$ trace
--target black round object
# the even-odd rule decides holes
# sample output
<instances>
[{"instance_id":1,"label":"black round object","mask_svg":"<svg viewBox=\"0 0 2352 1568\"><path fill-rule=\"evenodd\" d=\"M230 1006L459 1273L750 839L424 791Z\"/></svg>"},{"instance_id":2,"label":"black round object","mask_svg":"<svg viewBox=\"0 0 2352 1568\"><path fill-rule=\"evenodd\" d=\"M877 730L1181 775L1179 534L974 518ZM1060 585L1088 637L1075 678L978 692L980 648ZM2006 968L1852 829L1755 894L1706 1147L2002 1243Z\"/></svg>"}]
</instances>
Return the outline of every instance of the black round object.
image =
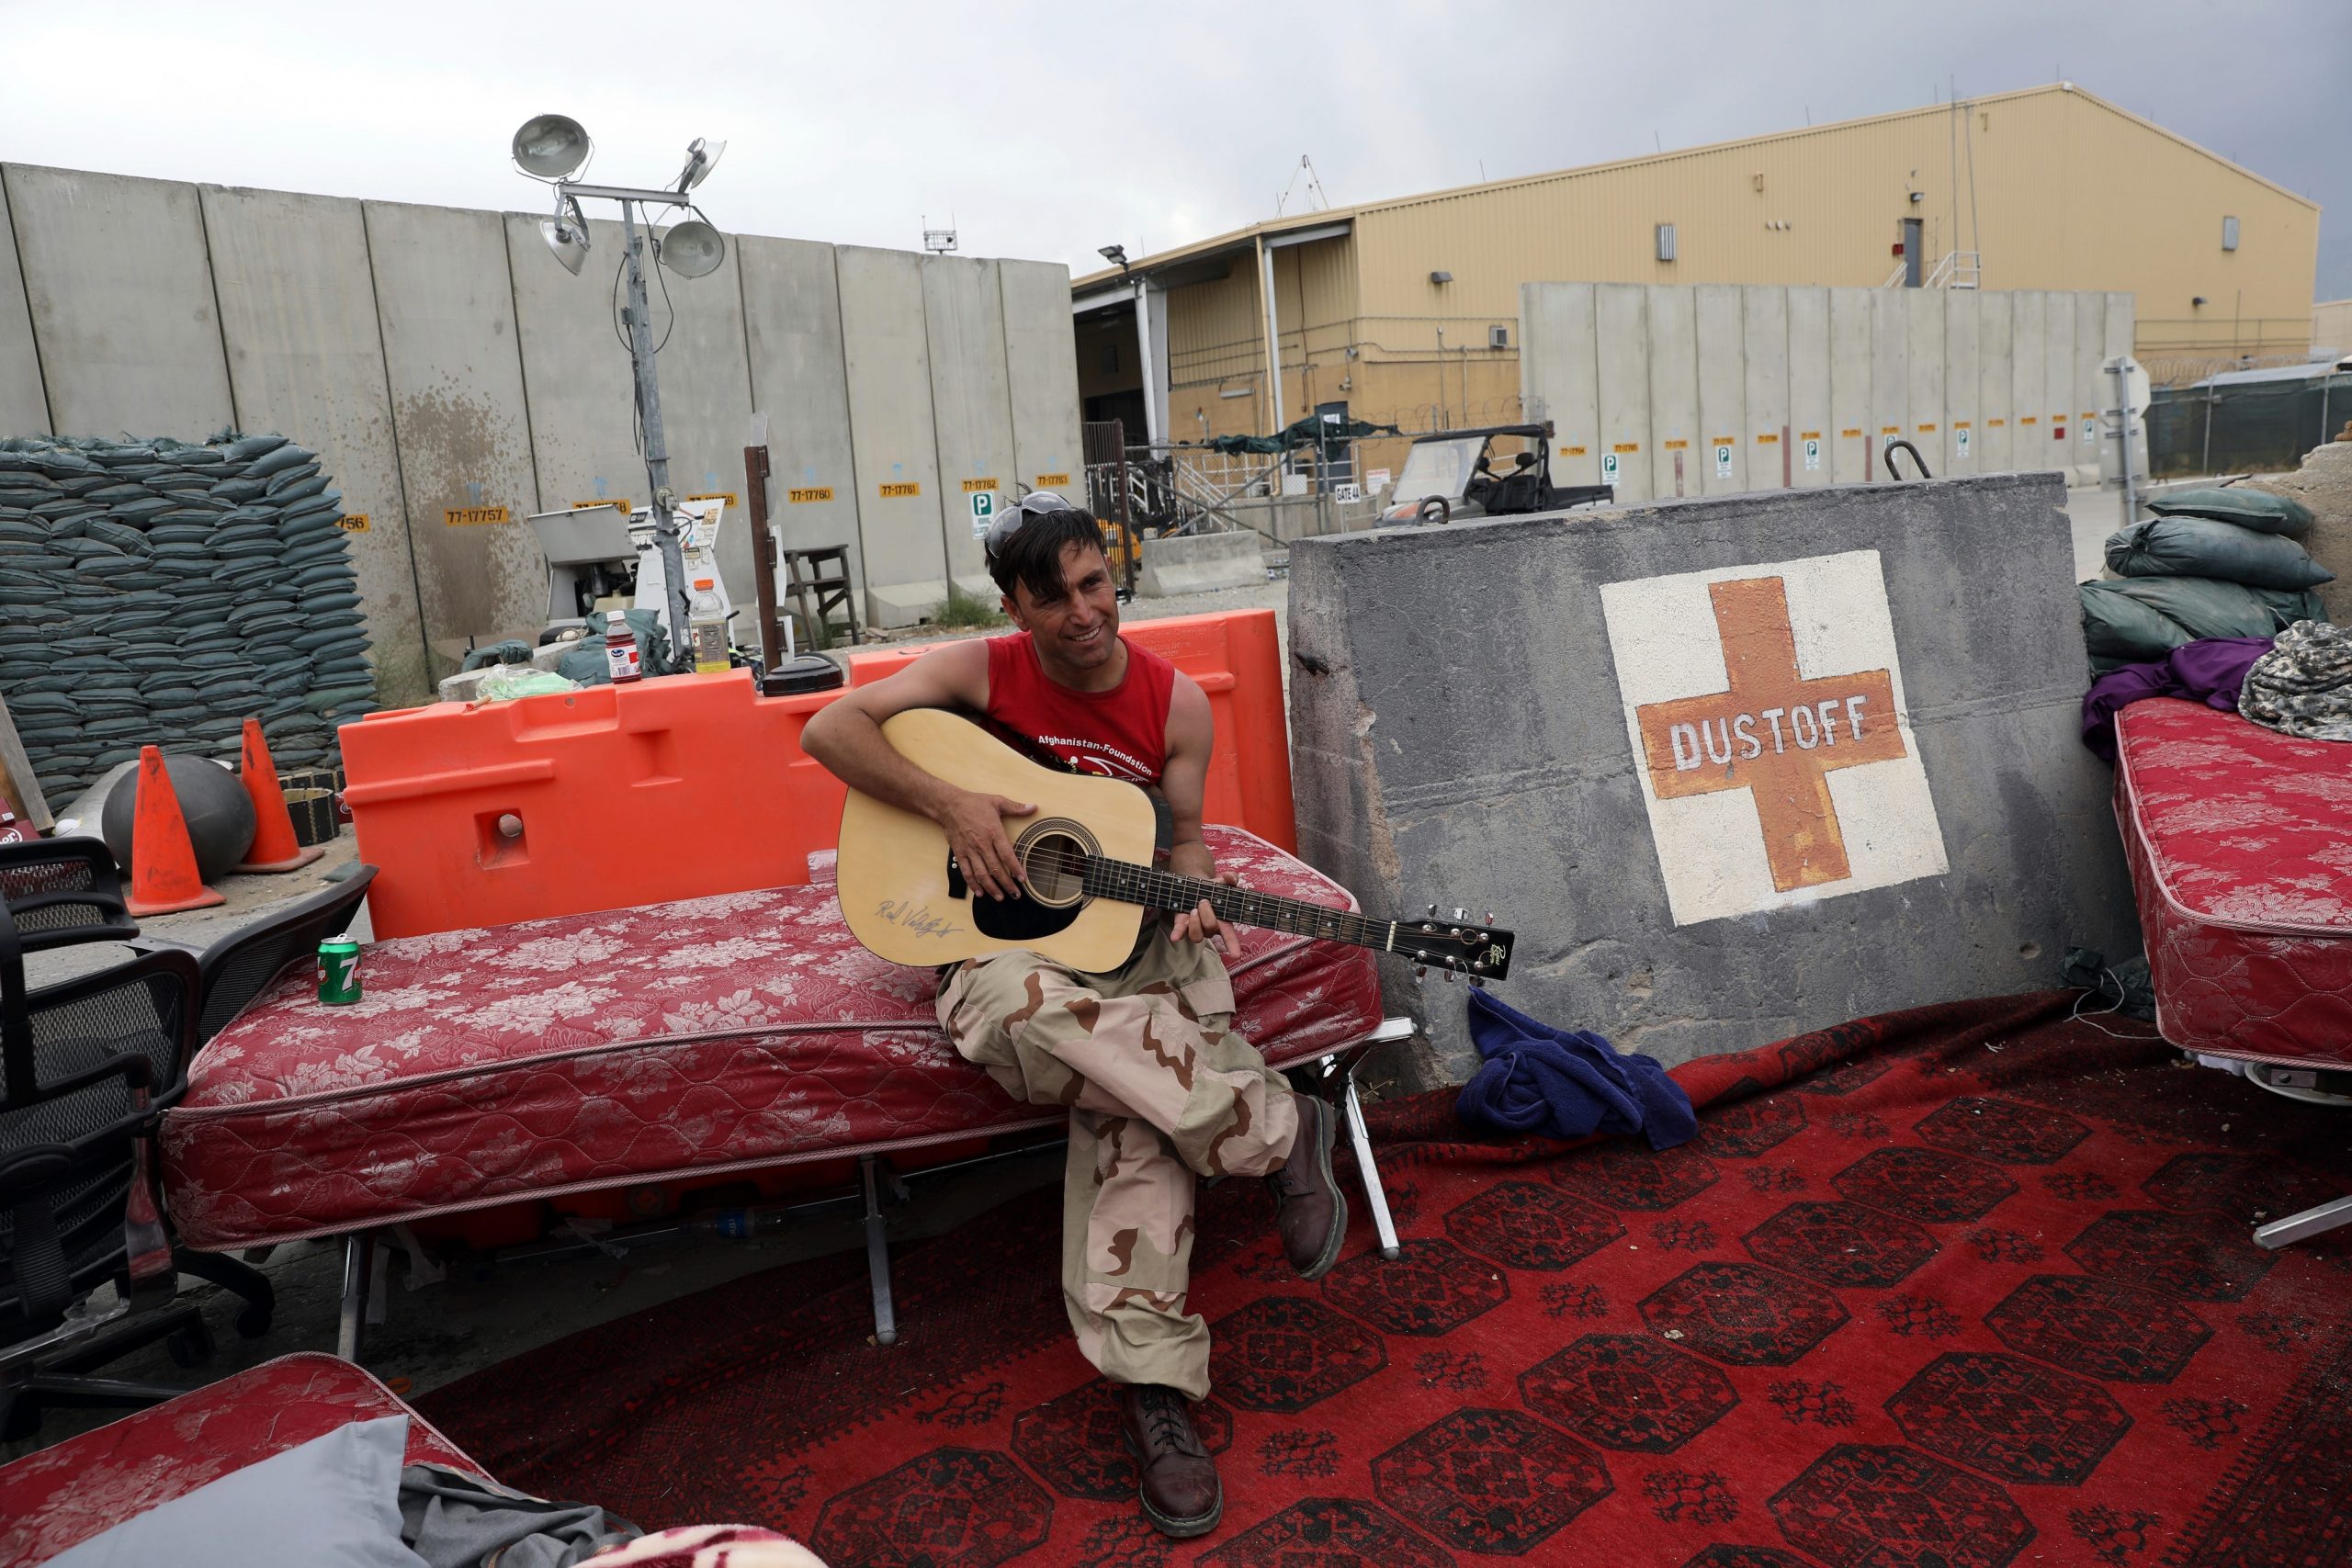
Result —
<instances>
[{"instance_id":1,"label":"black round object","mask_svg":"<svg viewBox=\"0 0 2352 1568\"><path fill-rule=\"evenodd\" d=\"M786 661L775 670L765 674L761 683L763 695L775 696L835 689L845 684L845 673L842 666L821 655L804 654Z\"/></svg>"},{"instance_id":2,"label":"black round object","mask_svg":"<svg viewBox=\"0 0 2352 1568\"><path fill-rule=\"evenodd\" d=\"M254 838L256 823L251 801L236 775L213 762L182 752L166 752L163 761L187 828L201 879L209 883L229 871L243 857ZM132 773L108 792L101 814L101 835L120 865L130 867L138 776Z\"/></svg>"}]
</instances>

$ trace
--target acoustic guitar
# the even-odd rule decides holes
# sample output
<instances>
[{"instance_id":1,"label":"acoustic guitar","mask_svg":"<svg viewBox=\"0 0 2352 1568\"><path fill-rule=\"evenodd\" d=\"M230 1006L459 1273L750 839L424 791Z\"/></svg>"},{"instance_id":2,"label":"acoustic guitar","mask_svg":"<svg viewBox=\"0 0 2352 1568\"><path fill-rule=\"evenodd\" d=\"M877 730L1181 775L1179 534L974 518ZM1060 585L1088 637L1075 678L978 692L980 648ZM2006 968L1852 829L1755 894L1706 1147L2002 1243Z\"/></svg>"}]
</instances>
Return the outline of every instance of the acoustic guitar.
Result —
<instances>
[{"instance_id":1,"label":"acoustic guitar","mask_svg":"<svg viewBox=\"0 0 2352 1568\"><path fill-rule=\"evenodd\" d=\"M942 710L916 709L893 716L881 728L894 749L924 771L965 789L1032 803L1035 815L1005 820L1025 878L1022 895L1001 900L973 892L937 824L852 790L843 807L836 885L843 918L858 942L887 961L931 966L1015 949L1029 950L1084 973L1114 970L1134 953L1148 912L1190 910L1205 899L1221 920L1371 948L1479 983L1507 976L1515 937L1457 908L1442 919L1434 905L1421 919L1386 920L1154 869L1154 853L1166 837L1161 803L1133 783L1041 767L964 717Z\"/></svg>"}]
</instances>

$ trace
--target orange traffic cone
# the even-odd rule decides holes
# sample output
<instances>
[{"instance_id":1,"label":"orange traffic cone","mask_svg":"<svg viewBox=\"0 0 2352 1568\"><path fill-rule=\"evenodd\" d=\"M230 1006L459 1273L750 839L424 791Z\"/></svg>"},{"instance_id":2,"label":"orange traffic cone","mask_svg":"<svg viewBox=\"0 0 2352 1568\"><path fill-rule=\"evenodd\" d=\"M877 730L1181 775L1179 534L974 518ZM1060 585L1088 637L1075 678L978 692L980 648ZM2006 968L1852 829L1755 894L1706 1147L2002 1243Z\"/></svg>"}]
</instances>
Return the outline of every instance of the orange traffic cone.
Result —
<instances>
[{"instance_id":1,"label":"orange traffic cone","mask_svg":"<svg viewBox=\"0 0 2352 1568\"><path fill-rule=\"evenodd\" d=\"M137 776L132 840L131 889L125 904L131 916L141 917L217 906L225 902L223 896L203 885L198 871L192 840L159 747L142 746Z\"/></svg>"},{"instance_id":2,"label":"orange traffic cone","mask_svg":"<svg viewBox=\"0 0 2352 1568\"><path fill-rule=\"evenodd\" d=\"M238 873L281 873L296 870L321 858L324 852L319 847L304 848L299 843L257 717L248 717L243 724L239 776L255 813L256 830L244 860L234 868Z\"/></svg>"}]
</instances>

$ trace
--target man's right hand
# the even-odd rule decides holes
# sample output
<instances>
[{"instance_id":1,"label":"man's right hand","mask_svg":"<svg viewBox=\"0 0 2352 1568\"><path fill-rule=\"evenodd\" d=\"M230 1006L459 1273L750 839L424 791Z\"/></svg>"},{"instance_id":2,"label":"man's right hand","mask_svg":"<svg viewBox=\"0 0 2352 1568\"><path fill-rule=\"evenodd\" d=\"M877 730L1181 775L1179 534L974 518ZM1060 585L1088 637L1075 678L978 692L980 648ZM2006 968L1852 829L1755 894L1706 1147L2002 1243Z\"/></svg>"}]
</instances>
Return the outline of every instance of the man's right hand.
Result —
<instances>
[{"instance_id":1,"label":"man's right hand","mask_svg":"<svg viewBox=\"0 0 2352 1568\"><path fill-rule=\"evenodd\" d=\"M1001 796L954 789L933 813L968 883L978 892L1000 900L1020 895L1023 881L1019 861L1004 827L1004 818L1033 815L1035 806Z\"/></svg>"}]
</instances>

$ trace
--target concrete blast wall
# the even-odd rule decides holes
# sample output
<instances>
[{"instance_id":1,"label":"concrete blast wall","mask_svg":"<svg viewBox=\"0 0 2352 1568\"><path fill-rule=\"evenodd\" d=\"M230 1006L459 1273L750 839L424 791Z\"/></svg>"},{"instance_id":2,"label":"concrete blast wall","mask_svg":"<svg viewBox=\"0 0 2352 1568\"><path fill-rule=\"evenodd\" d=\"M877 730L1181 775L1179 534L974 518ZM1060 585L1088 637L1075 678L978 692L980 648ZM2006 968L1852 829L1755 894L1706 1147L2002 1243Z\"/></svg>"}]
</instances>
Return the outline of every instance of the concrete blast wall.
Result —
<instances>
[{"instance_id":1,"label":"concrete blast wall","mask_svg":"<svg viewBox=\"0 0 2352 1568\"><path fill-rule=\"evenodd\" d=\"M623 235L618 221L592 220L589 265L574 277L546 253L535 216L462 211L0 165L0 434L208 435L229 425L278 429L319 451L350 513L368 522L351 540L380 689L389 702L424 701L470 644L537 633L547 609L545 570L526 515L581 501L650 501L635 422L630 361L611 306ZM996 505L1047 483L1083 498L1080 412L1066 268L1049 264L936 258L745 235L705 278L671 278L648 260L672 485L681 497L741 493L751 412L769 412L773 513L783 549L847 545L869 619L891 626L923 619L944 595L948 571L984 588L967 482L989 479ZM751 531L739 506L719 536L720 566L739 610L755 604Z\"/></svg>"},{"instance_id":2,"label":"concrete blast wall","mask_svg":"<svg viewBox=\"0 0 2352 1568\"><path fill-rule=\"evenodd\" d=\"M1883 445L1898 436L1913 442L1937 477L2056 468L2073 483L2096 482L2103 457L2098 412L2113 401L2100 366L2133 341L2130 294L1557 283L1529 283L1521 288L1521 393L1530 415L1555 423L1555 471L1560 483L1617 482L1620 502L1871 481L1884 477Z\"/></svg>"},{"instance_id":3,"label":"concrete blast wall","mask_svg":"<svg viewBox=\"0 0 2352 1568\"><path fill-rule=\"evenodd\" d=\"M1741 1049L1882 1010L2050 986L2069 943L2128 953L2139 939L2103 767L2078 742L2084 654L2063 487L2048 473L1763 494L1300 539L1292 547L1293 756L1303 854L1356 891L1374 917L1414 919L1429 904L1493 913L1518 939L1505 999L1562 1028L1589 1028L1668 1062ZM1432 1053L1407 1066L1415 1085L1462 1079L1476 1063L1464 1033L1462 989L1385 964L1390 1007L1425 1021ZM1397 637L1397 627L1511 627L1499 638Z\"/></svg>"}]
</instances>

